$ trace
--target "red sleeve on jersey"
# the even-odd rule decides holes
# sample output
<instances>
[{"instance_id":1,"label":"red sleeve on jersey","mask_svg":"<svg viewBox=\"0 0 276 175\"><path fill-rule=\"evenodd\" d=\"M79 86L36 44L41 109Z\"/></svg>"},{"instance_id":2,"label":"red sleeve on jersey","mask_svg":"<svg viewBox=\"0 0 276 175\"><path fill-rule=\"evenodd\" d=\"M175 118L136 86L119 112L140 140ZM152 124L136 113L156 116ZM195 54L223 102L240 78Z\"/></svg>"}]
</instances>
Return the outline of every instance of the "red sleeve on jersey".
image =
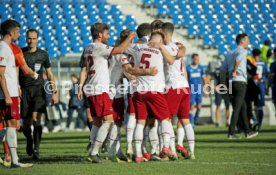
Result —
<instances>
[{"instance_id":1,"label":"red sleeve on jersey","mask_svg":"<svg viewBox=\"0 0 276 175\"><path fill-rule=\"evenodd\" d=\"M17 67L21 67L25 65L26 65L26 63L24 59L23 53L20 47L14 44L10 44L10 46L13 52L15 59L16 65Z\"/></svg>"}]
</instances>

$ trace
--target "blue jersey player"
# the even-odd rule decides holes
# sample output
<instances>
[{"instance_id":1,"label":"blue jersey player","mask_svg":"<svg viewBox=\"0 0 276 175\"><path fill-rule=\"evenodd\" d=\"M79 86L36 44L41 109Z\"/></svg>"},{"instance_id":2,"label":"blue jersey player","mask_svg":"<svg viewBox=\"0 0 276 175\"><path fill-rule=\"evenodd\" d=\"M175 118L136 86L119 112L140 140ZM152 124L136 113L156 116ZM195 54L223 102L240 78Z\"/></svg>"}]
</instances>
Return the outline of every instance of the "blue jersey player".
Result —
<instances>
[{"instance_id":1,"label":"blue jersey player","mask_svg":"<svg viewBox=\"0 0 276 175\"><path fill-rule=\"evenodd\" d=\"M199 63L199 55L197 54L193 54L192 57L192 64L187 66L187 70L188 78L189 83L191 92L190 99L190 103L191 107L190 112L190 120L192 124L193 125L198 122L199 114L201 109L203 90L203 84L205 84L205 73L203 68Z\"/></svg>"},{"instance_id":2,"label":"blue jersey player","mask_svg":"<svg viewBox=\"0 0 276 175\"><path fill-rule=\"evenodd\" d=\"M254 78L255 83L258 85L260 92L258 99L258 100L255 104L257 110L256 113L258 121L257 127L256 129L260 130L261 128L263 117L263 107L265 104L266 83L266 82L269 71L266 63L260 60L260 53L261 53L259 49L254 49L252 52L252 59L255 59L256 63L257 70L257 74Z\"/></svg>"}]
</instances>

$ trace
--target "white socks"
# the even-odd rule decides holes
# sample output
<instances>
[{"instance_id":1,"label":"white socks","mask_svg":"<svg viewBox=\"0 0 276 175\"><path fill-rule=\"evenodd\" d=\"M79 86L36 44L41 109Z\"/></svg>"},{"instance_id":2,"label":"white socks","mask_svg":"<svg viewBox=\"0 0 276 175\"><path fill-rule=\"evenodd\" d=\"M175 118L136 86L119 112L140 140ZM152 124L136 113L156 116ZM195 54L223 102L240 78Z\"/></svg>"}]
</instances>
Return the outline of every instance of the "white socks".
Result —
<instances>
[{"instance_id":1,"label":"white socks","mask_svg":"<svg viewBox=\"0 0 276 175\"><path fill-rule=\"evenodd\" d=\"M97 135L99 128L97 126L93 125L91 130L90 133L90 137L91 149L92 151L94 146L95 140L95 139Z\"/></svg>"},{"instance_id":2,"label":"white socks","mask_svg":"<svg viewBox=\"0 0 276 175\"><path fill-rule=\"evenodd\" d=\"M158 126L158 131L159 145L159 151L162 150L163 146L163 141L162 132L161 121Z\"/></svg>"},{"instance_id":3,"label":"white socks","mask_svg":"<svg viewBox=\"0 0 276 175\"><path fill-rule=\"evenodd\" d=\"M12 163L14 164L18 164L17 146L17 137L16 128L8 127L7 126L6 138L10 151L12 159Z\"/></svg>"},{"instance_id":4,"label":"white socks","mask_svg":"<svg viewBox=\"0 0 276 175\"><path fill-rule=\"evenodd\" d=\"M129 115L129 117L127 125L127 153L128 153L132 154L133 152L132 147L132 143L133 139L134 131L136 124L136 120L135 115Z\"/></svg>"},{"instance_id":5,"label":"white socks","mask_svg":"<svg viewBox=\"0 0 276 175\"><path fill-rule=\"evenodd\" d=\"M175 135L173 127L171 127L170 138L170 148L173 153L176 154L175 139Z\"/></svg>"},{"instance_id":6,"label":"white socks","mask_svg":"<svg viewBox=\"0 0 276 175\"><path fill-rule=\"evenodd\" d=\"M191 124L187 124L189 125L184 126L185 130L188 143L189 147L191 153L194 154L195 141L195 137L193 128Z\"/></svg>"},{"instance_id":7,"label":"white socks","mask_svg":"<svg viewBox=\"0 0 276 175\"><path fill-rule=\"evenodd\" d=\"M185 132L183 127L179 128L177 128L177 139L178 145L182 146L183 148L183 143L185 135Z\"/></svg>"},{"instance_id":8,"label":"white socks","mask_svg":"<svg viewBox=\"0 0 276 175\"><path fill-rule=\"evenodd\" d=\"M149 127L147 126L144 127L143 136L142 149L143 153L147 153L147 145L149 133Z\"/></svg>"},{"instance_id":9,"label":"white socks","mask_svg":"<svg viewBox=\"0 0 276 175\"><path fill-rule=\"evenodd\" d=\"M173 128L171 122L167 120L162 120L161 123L161 129L162 133L163 143L164 144L163 147L169 148L170 146L171 130L172 132ZM162 149L161 147L160 149Z\"/></svg>"},{"instance_id":10,"label":"white socks","mask_svg":"<svg viewBox=\"0 0 276 175\"><path fill-rule=\"evenodd\" d=\"M151 154L157 153L158 143L159 143L158 140L159 139L158 136L158 127L156 123L157 123L156 121L154 128L153 126L150 130L149 128L149 138L151 146Z\"/></svg>"},{"instance_id":11,"label":"white socks","mask_svg":"<svg viewBox=\"0 0 276 175\"><path fill-rule=\"evenodd\" d=\"M116 148L118 140L118 133L120 128L115 124L112 127L112 128L109 135L110 144L109 145L109 151L108 155L109 157L113 157L115 156L117 152Z\"/></svg>"},{"instance_id":12,"label":"white socks","mask_svg":"<svg viewBox=\"0 0 276 175\"><path fill-rule=\"evenodd\" d=\"M141 147L142 145L143 135L144 125L140 124L137 124L136 127L134 135L135 142L135 146L136 156L141 157L142 155Z\"/></svg>"},{"instance_id":13,"label":"white socks","mask_svg":"<svg viewBox=\"0 0 276 175\"><path fill-rule=\"evenodd\" d=\"M102 143L103 143L106 138L110 127L113 122L109 121L104 121L101 127L99 128L96 139L95 140L94 146L92 150L91 155L97 155L98 153L99 148Z\"/></svg>"}]
</instances>

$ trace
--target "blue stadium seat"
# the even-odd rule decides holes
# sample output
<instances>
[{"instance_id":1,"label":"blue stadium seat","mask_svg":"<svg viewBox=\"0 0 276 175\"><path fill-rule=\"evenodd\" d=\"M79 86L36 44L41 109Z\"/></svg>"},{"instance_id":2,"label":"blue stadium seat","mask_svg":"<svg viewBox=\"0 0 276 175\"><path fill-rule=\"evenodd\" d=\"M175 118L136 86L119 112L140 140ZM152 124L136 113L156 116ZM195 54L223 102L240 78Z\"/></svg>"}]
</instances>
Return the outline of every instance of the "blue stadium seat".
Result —
<instances>
[{"instance_id":1,"label":"blue stadium seat","mask_svg":"<svg viewBox=\"0 0 276 175\"><path fill-rule=\"evenodd\" d=\"M122 15L122 12L120 10L118 5L114 5L114 4L110 6L111 10L110 8L110 13L113 17L114 16Z\"/></svg>"},{"instance_id":2,"label":"blue stadium seat","mask_svg":"<svg viewBox=\"0 0 276 175\"><path fill-rule=\"evenodd\" d=\"M143 0L143 5L147 6L151 6L153 4L153 0Z\"/></svg>"}]
</instances>

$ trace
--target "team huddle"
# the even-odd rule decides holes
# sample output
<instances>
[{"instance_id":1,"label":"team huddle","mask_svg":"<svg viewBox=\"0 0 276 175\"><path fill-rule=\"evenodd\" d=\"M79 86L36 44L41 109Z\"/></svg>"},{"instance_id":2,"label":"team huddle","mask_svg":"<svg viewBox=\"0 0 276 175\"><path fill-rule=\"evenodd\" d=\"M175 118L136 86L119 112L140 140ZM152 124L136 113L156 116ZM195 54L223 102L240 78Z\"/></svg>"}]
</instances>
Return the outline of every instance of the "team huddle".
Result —
<instances>
[{"instance_id":1,"label":"team huddle","mask_svg":"<svg viewBox=\"0 0 276 175\"><path fill-rule=\"evenodd\" d=\"M90 29L93 40L84 50L80 62L81 69L79 87L76 93L79 99L85 99L89 105L88 109L93 119L93 123L90 129L89 160L94 163L100 163L105 160L99 154L99 148L109 140L108 159L114 161L131 161L140 162L149 161L174 160L178 159L177 152L187 159L195 159L194 151L195 139L193 127L190 123L190 91L184 58L186 50L184 45L173 40L174 27L172 23L164 23L158 19L150 23L139 24L136 33L126 29L121 32L119 41L112 47L106 45L109 38L109 26L103 23L94 23ZM21 49L12 43L18 41L20 27L19 23L13 20L7 20L1 24L0 59L0 79L1 83L0 94L0 117L1 121L0 138L4 145L5 158L1 160L4 165L15 168L20 167L29 167L33 165L20 163L17 154L17 130L22 130L27 139L26 153L35 159L39 160L39 145L41 140L42 128L40 121L41 113L45 113L43 101L44 97L42 76L44 67L49 81L54 82L54 78L50 68L49 58L46 52L35 46L38 39L38 31L31 29L27 31L27 41L28 47ZM124 120L127 120L126 128L127 144L126 156L121 147L121 136L120 131ZM177 129L177 146L171 119L175 114L178 118ZM52 82L52 104L57 103L58 97L57 87ZM127 95L128 99L126 105L124 99L125 93L123 79L128 79ZM183 145L185 134L187 139L189 147L188 151ZM124 119L125 107L128 114L128 119ZM139 39L137 43L133 43L136 34ZM23 120L23 127L20 127L20 116ZM148 139L150 143L150 152L147 147ZM16 69L20 68L19 79ZM197 74L201 80L203 75ZM34 126L33 133L30 125Z\"/></svg>"},{"instance_id":2,"label":"team huddle","mask_svg":"<svg viewBox=\"0 0 276 175\"><path fill-rule=\"evenodd\" d=\"M112 160L132 160L136 162L142 162L150 160L159 160L168 158L171 160L177 160L177 151L181 153L184 157L195 159L194 150L195 141L193 128L189 121L190 105L190 91L183 58L185 54L186 49L180 42L174 42L172 38L174 27L172 23L164 23L158 19L151 23L144 23L138 26L137 33L139 39L137 43L132 43L136 34L128 29L123 30L120 35L120 40L115 47L110 47L106 45L109 37L108 32L108 28L107 24L97 23L91 26L91 34L93 38L93 42L84 51L81 60L82 69L80 75L80 87L78 97L82 99L84 93L90 104L90 110L93 117L93 124L90 137L91 145L91 151L89 159L94 163L99 163L104 160L98 155L100 147L108 136L110 140L108 158ZM120 147L120 130L124 116L124 91L122 91L122 79L125 77L129 80L128 93L128 101L127 112L129 116L127 124L127 144L126 157ZM178 138L178 143L176 147L175 143L175 135L171 121L173 115L177 115L179 120L177 132ZM189 151L187 151L183 144L185 133L188 141ZM147 141L148 137L151 145L151 150L147 151Z\"/></svg>"}]
</instances>

